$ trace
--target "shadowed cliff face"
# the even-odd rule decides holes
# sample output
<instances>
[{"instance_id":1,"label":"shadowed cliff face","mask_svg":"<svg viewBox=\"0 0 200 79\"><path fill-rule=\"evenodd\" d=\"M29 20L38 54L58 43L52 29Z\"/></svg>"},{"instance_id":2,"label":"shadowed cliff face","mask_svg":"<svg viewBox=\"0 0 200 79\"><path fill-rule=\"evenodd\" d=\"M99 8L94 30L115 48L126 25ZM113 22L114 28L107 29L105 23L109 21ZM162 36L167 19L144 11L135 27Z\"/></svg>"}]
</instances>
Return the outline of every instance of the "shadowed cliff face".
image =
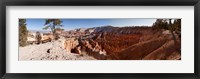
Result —
<instances>
[{"instance_id":1,"label":"shadowed cliff face","mask_svg":"<svg viewBox=\"0 0 200 79\"><path fill-rule=\"evenodd\" d=\"M109 59L116 60L167 60L176 60L181 59L181 54L180 47L181 49L180 36L179 38L176 34L177 42L175 45L172 35L166 30L158 29L156 30L150 27L125 27L121 28L117 27L112 27L108 26L110 27L102 27L94 28L94 32L90 34L91 36L87 38L82 39L80 38L75 39L72 41L66 40L65 43L64 48L72 53L82 54L86 54L90 56L92 56L97 59L104 60L111 60Z\"/></svg>"}]
</instances>

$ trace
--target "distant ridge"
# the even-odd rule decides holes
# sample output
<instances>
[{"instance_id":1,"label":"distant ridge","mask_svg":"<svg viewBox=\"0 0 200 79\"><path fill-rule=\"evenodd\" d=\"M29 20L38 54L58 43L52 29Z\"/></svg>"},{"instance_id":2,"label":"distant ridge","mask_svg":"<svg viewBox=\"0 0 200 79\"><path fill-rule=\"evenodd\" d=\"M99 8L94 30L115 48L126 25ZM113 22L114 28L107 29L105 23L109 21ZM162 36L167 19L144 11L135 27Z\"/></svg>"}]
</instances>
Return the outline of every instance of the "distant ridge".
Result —
<instances>
[{"instance_id":1,"label":"distant ridge","mask_svg":"<svg viewBox=\"0 0 200 79\"><path fill-rule=\"evenodd\" d=\"M51 31L45 30L29 30L30 32L35 33L38 31L38 32L43 33L49 33Z\"/></svg>"}]
</instances>

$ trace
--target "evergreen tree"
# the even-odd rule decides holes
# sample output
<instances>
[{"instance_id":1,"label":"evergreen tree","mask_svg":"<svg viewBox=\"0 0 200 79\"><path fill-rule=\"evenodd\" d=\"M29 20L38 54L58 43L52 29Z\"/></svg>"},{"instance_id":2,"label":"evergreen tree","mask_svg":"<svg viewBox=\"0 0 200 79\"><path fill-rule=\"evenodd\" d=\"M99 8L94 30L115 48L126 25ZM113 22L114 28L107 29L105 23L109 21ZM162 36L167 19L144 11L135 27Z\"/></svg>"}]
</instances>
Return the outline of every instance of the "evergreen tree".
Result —
<instances>
[{"instance_id":1,"label":"evergreen tree","mask_svg":"<svg viewBox=\"0 0 200 79\"><path fill-rule=\"evenodd\" d=\"M157 19L155 23L153 23L153 28L158 29L168 29L168 23L166 19Z\"/></svg>"},{"instance_id":2,"label":"evergreen tree","mask_svg":"<svg viewBox=\"0 0 200 79\"><path fill-rule=\"evenodd\" d=\"M158 29L162 29L169 30L173 37L175 44L177 43L175 34L174 33L174 32L179 35L180 38L181 33L180 35L181 29L181 19L174 19L174 21L172 24L172 19L157 19L155 23L153 23L152 27Z\"/></svg>"},{"instance_id":3,"label":"evergreen tree","mask_svg":"<svg viewBox=\"0 0 200 79\"><path fill-rule=\"evenodd\" d=\"M27 32L26 23L26 19L19 19L19 46L26 46L27 42L28 30Z\"/></svg>"},{"instance_id":4,"label":"evergreen tree","mask_svg":"<svg viewBox=\"0 0 200 79\"><path fill-rule=\"evenodd\" d=\"M175 19L174 22L173 27L175 28L173 30L178 34L180 34L181 30L181 19Z\"/></svg>"},{"instance_id":5,"label":"evergreen tree","mask_svg":"<svg viewBox=\"0 0 200 79\"><path fill-rule=\"evenodd\" d=\"M169 21L169 30L173 37L175 43L173 44L176 44L177 43L176 38L174 33L175 29L174 24L173 25L170 18Z\"/></svg>"},{"instance_id":6,"label":"evergreen tree","mask_svg":"<svg viewBox=\"0 0 200 79\"><path fill-rule=\"evenodd\" d=\"M60 24L63 22L59 19L46 19L45 23L45 27L44 28L42 28L46 30L50 28L51 31L53 35L53 40L56 40L58 36L57 35L59 34L56 34L56 27L60 27L64 26Z\"/></svg>"}]
</instances>

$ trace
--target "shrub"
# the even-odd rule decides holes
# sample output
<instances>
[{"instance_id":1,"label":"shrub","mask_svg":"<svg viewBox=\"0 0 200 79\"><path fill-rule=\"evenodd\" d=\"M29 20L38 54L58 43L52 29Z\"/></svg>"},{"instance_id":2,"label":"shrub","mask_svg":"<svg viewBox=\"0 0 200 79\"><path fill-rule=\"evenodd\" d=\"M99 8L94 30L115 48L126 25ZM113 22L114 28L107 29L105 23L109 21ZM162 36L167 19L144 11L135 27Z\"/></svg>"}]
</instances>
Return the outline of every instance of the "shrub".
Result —
<instances>
[{"instance_id":1,"label":"shrub","mask_svg":"<svg viewBox=\"0 0 200 79\"><path fill-rule=\"evenodd\" d=\"M40 32L36 32L36 43L39 44L40 44L42 38Z\"/></svg>"}]
</instances>

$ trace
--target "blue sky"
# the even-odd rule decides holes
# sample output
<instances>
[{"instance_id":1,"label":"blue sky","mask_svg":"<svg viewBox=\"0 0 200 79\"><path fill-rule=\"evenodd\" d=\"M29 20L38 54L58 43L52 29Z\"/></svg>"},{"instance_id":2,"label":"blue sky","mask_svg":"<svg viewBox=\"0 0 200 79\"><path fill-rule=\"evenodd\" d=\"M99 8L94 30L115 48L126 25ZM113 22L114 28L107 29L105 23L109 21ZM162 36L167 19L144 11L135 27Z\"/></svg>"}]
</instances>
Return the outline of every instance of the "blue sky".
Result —
<instances>
[{"instance_id":1,"label":"blue sky","mask_svg":"<svg viewBox=\"0 0 200 79\"><path fill-rule=\"evenodd\" d=\"M133 19L126 18L122 19L60 19L64 22L61 24L65 26L61 28L64 28L66 30L72 30L78 28L87 28L96 27L109 25L118 27L131 26L150 26L157 20L155 19ZM44 28L45 19L25 19L27 20L26 22L28 30L44 30L41 28Z\"/></svg>"}]
</instances>

